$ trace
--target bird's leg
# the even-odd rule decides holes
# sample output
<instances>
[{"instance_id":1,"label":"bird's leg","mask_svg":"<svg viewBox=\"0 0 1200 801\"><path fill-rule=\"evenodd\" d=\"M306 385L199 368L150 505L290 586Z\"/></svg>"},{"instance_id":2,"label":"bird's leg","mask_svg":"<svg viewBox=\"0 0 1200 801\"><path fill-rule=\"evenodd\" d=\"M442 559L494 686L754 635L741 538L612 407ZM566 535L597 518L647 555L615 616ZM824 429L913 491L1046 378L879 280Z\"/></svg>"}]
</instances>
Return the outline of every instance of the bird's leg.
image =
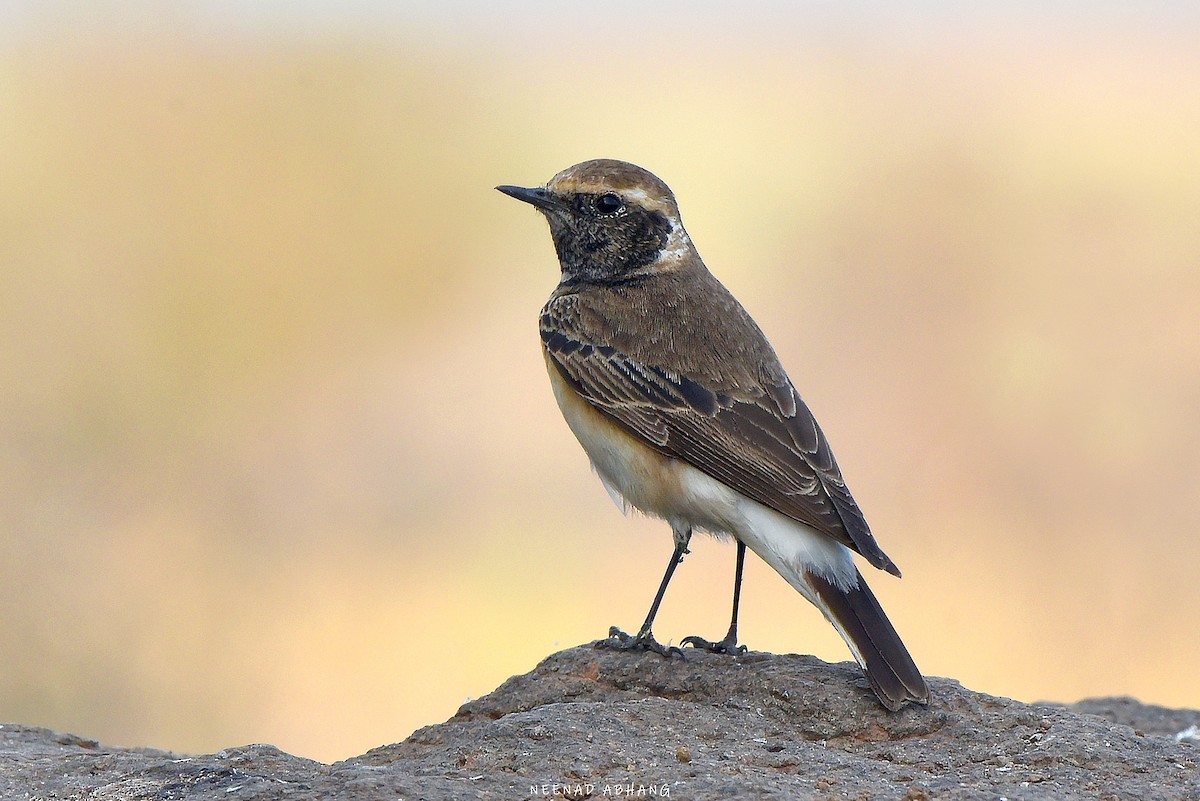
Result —
<instances>
[{"instance_id":1,"label":"bird's leg","mask_svg":"<svg viewBox=\"0 0 1200 801\"><path fill-rule=\"evenodd\" d=\"M608 638L597 643L598 647L622 650L645 650L669 657L674 654L684 655L680 648L673 646L664 646L655 640L652 633L652 625L668 585L677 566L689 552L687 548L692 532L690 527L685 528L673 526L675 547L661 583L644 622L636 636L631 636L614 626L610 629Z\"/></svg>"},{"instance_id":2,"label":"bird's leg","mask_svg":"<svg viewBox=\"0 0 1200 801\"><path fill-rule=\"evenodd\" d=\"M716 653L739 655L747 650L746 645L737 645L737 623L746 547L744 543L738 540L737 545L736 563L731 624L727 634L723 640L715 643L697 636L690 636L683 639L682 644L704 649Z\"/></svg>"}]
</instances>

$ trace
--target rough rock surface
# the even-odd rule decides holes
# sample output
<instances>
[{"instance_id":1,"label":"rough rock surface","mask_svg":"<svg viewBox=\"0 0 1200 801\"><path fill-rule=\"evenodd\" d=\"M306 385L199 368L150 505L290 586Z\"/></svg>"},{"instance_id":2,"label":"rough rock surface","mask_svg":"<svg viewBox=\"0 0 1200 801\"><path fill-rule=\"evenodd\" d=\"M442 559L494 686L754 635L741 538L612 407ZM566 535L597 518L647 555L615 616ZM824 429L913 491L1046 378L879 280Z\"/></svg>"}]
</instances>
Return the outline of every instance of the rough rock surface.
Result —
<instances>
[{"instance_id":1,"label":"rough rock surface","mask_svg":"<svg viewBox=\"0 0 1200 801\"><path fill-rule=\"evenodd\" d=\"M108 748L88 739L22 726L0 727L0 798L7 799L344 799L367 801L536 798L817 799L1190 799L1200 801L1200 742L1178 734L1200 723L1200 712L1149 707L1130 699L1094 699L1071 706L1031 705L973 692L948 679L932 679L932 705L889 714L874 701L856 665L829 664L808 656L750 653L737 658L689 651L685 659L623 653L581 646L552 655L527 674L511 678L486 697L467 703L447 722L418 730L409 739L330 766L293 756L265 744L231 748L212 755L184 756L156 750Z\"/></svg>"}]
</instances>

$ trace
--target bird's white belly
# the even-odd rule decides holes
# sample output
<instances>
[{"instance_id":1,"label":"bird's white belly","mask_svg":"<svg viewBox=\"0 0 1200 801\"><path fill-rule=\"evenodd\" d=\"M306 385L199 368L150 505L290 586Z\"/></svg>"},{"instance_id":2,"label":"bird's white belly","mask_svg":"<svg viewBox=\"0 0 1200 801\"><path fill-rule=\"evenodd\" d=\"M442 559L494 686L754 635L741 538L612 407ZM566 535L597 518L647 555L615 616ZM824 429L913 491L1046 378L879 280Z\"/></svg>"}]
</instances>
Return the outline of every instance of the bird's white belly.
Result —
<instances>
[{"instance_id":1,"label":"bird's white belly","mask_svg":"<svg viewBox=\"0 0 1200 801\"><path fill-rule=\"evenodd\" d=\"M814 571L843 586L856 584L857 574L850 551L835 540L750 498L684 462L664 455L644 444L579 397L548 360L549 375L560 410L613 499L626 510L631 506L649 515L665 519L677 528L698 528L719 535L732 535L747 545L803 594L812 595L803 571Z\"/></svg>"},{"instance_id":2,"label":"bird's white belly","mask_svg":"<svg viewBox=\"0 0 1200 801\"><path fill-rule=\"evenodd\" d=\"M549 374L556 399L564 418L589 457L595 470L617 502L627 508L634 507L647 514L676 522L697 524L680 516L687 511L679 503L682 490L679 473L680 463L642 443L578 395L564 380L553 365L548 363Z\"/></svg>"}]
</instances>

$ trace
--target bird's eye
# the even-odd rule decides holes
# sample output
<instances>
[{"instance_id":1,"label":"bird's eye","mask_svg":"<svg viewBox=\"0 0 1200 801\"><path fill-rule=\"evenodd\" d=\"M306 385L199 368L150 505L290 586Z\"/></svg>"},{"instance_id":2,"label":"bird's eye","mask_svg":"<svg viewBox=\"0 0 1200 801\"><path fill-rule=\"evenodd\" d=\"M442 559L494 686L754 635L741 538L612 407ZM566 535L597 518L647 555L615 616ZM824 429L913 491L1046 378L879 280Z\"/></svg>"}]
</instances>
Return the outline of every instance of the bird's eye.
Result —
<instances>
[{"instance_id":1,"label":"bird's eye","mask_svg":"<svg viewBox=\"0 0 1200 801\"><path fill-rule=\"evenodd\" d=\"M597 211L602 214L607 215L615 214L623 209L623 203L620 197L614 193L607 193L597 197L594 204Z\"/></svg>"}]
</instances>

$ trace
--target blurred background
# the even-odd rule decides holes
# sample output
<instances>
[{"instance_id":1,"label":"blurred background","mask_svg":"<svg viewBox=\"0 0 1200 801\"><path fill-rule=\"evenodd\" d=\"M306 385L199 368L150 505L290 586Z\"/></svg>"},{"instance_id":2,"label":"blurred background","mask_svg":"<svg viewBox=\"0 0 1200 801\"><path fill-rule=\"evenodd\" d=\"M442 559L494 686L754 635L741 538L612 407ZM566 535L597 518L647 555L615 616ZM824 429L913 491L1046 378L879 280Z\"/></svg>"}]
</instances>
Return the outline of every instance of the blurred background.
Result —
<instances>
[{"instance_id":1,"label":"blurred background","mask_svg":"<svg viewBox=\"0 0 1200 801\"><path fill-rule=\"evenodd\" d=\"M1200 8L1193 3L1002 3L887 6L798 3L525 4L337 2L0 2L0 720L65 729L112 743L199 752L260 740L327 762L401 739L559 649L640 624L672 546L664 523L620 517L555 409L539 351L535 315L558 278L550 237L538 214L492 190L497 183L539 184L570 163L601 156L637 161L668 181L705 260L758 319L831 439L854 492L904 581L876 572L871 581L924 672L1025 701L1129 693L1146 702L1199 708L1200 325ZM830 626L762 562L751 560L743 602L742 639L755 649L850 658ZM725 633L734 548L703 538L675 579L655 629L663 640Z\"/></svg>"}]
</instances>

